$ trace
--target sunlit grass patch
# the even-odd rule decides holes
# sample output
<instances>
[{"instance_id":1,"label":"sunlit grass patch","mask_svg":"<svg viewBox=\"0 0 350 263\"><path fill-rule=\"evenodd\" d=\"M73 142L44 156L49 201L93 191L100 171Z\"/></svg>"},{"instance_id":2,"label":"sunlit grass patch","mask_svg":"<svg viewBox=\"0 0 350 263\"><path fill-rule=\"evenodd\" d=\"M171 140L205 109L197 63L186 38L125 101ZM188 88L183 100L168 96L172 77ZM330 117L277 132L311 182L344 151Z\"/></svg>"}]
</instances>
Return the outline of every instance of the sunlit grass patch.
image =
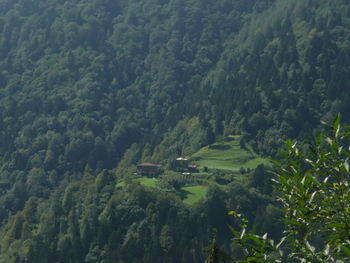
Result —
<instances>
[{"instance_id":1,"label":"sunlit grass patch","mask_svg":"<svg viewBox=\"0 0 350 263\"><path fill-rule=\"evenodd\" d=\"M143 178L139 178L135 180L138 181L143 185L149 187L156 187L156 183L158 179L154 178L153 178L141 177Z\"/></svg>"},{"instance_id":2,"label":"sunlit grass patch","mask_svg":"<svg viewBox=\"0 0 350 263\"><path fill-rule=\"evenodd\" d=\"M195 163L201 167L201 168L206 167L210 169L217 169L228 170L237 172L242 168L249 168L254 169L260 164L269 164L269 160L258 156L252 152L247 149L241 148L240 143L240 136L230 136L231 140L223 142L216 143L202 148L197 152L191 156Z\"/></svg>"},{"instance_id":3,"label":"sunlit grass patch","mask_svg":"<svg viewBox=\"0 0 350 263\"><path fill-rule=\"evenodd\" d=\"M156 187L156 183L158 179L154 178L143 177L139 178L136 178L132 180L135 181L139 182L143 185L147 187ZM117 184L116 185L117 189L119 187L124 187L125 185L125 181L122 181Z\"/></svg>"},{"instance_id":4,"label":"sunlit grass patch","mask_svg":"<svg viewBox=\"0 0 350 263\"><path fill-rule=\"evenodd\" d=\"M181 190L186 192L187 195L185 199L183 200L185 204L192 205L205 198L206 195L208 190L208 186L204 185L195 185L197 186L192 186L182 187Z\"/></svg>"}]
</instances>

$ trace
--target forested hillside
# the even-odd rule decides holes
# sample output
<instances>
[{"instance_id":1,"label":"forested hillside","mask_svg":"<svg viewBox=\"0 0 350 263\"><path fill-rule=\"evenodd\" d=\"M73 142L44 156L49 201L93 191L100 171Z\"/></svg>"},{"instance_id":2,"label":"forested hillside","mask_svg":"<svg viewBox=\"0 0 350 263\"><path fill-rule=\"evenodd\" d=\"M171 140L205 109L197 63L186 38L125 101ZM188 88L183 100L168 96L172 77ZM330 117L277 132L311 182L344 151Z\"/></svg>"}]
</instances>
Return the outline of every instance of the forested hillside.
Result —
<instances>
[{"instance_id":1,"label":"forested hillside","mask_svg":"<svg viewBox=\"0 0 350 263\"><path fill-rule=\"evenodd\" d=\"M332 120L339 111L348 122L350 116L347 108L349 104L350 68L349 39L350 41L349 20L350 10L347 1L277 1L275 7L269 9L260 16L253 17L249 23L245 24L237 37L229 41L216 68L204 82L211 88L215 104L217 114L225 124L226 129L247 133L247 140L252 140L256 150L267 153L272 153L276 146L276 138L306 138L318 126L321 120L326 122Z\"/></svg>"},{"instance_id":2,"label":"forested hillside","mask_svg":"<svg viewBox=\"0 0 350 263\"><path fill-rule=\"evenodd\" d=\"M201 262L204 257L202 248L208 244L212 227L218 227L221 234L225 232L227 208L239 207L262 229L274 227L268 219L275 205L264 168L247 174L247 179L242 181L229 180L228 188L211 187L206 200L191 208L183 204L177 195L150 190L129 181L122 190L114 186L135 171L135 163L143 161L158 162L166 168L172 158L193 153L203 146L222 140L233 134L242 135L242 143L250 146L259 154L273 156L284 138L306 138L318 127L320 120L328 121L339 111L347 122L350 117L347 106L350 102L350 4L345 0L227 0L223 1L203 0L102 0L0 0L0 219L1 225L0 262Z\"/></svg>"}]
</instances>

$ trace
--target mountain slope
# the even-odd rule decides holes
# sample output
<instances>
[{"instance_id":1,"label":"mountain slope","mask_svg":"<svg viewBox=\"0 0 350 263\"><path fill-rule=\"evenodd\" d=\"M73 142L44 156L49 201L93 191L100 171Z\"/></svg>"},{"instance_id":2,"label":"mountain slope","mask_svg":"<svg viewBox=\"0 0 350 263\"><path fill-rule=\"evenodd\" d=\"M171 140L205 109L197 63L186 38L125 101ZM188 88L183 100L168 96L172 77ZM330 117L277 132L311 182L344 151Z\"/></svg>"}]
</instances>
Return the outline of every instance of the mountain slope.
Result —
<instances>
[{"instance_id":1,"label":"mountain slope","mask_svg":"<svg viewBox=\"0 0 350 263\"><path fill-rule=\"evenodd\" d=\"M246 139L251 142L257 151L271 153L278 143L276 139L285 137L300 138L308 137L313 128L318 127L320 120L328 121L333 119L334 115L340 112L346 121L350 120L347 106L349 102L350 68L349 43L350 36L349 25L349 4L344 1L281 1L276 2L274 7L255 17L242 28L239 35L229 42L214 72L203 82L211 88L206 88L210 100L215 101L215 115L219 116L226 129L247 133Z\"/></svg>"},{"instance_id":2,"label":"mountain slope","mask_svg":"<svg viewBox=\"0 0 350 263\"><path fill-rule=\"evenodd\" d=\"M350 4L343 0L314 0L300 1L278 0L239 0L235 1L183 0L92 1L80 0L59 1L0 0L0 216L2 239L0 250L1 262L51 262L69 260L73 262L112 262L118 252L120 262L169 262L184 249L182 262L200 262L203 258L202 248L208 241L211 227L218 227L222 235L228 222L225 210L238 207L262 229L275 227L267 220L273 213L270 187L266 181L268 177L264 171L252 171L246 185L234 181L226 192L214 188L208 191L208 198L192 216L183 204L163 193L149 193L144 188L135 185L120 193L113 186L132 169L131 165L139 161L169 162L172 158L193 153L202 147L233 134L242 135L242 141L264 155L273 155L286 137L302 139L309 136L322 119L326 121L338 112L342 113L345 122L349 121L350 48ZM194 230L187 236L174 235L189 228ZM132 214L121 223L117 216ZM150 237L140 242L141 236L151 232ZM144 199L155 205L147 209ZM179 247L171 246L169 235ZM194 245L187 249L188 242Z\"/></svg>"}]
</instances>

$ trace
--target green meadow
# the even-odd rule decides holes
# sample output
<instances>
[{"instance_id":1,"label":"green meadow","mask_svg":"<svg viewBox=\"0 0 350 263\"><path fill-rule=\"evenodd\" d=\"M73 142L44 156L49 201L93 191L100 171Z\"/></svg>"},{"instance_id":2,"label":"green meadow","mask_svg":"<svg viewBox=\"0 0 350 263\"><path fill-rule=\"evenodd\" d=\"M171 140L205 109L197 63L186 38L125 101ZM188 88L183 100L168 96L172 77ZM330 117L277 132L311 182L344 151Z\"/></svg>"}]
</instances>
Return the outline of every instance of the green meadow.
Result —
<instances>
[{"instance_id":1,"label":"green meadow","mask_svg":"<svg viewBox=\"0 0 350 263\"><path fill-rule=\"evenodd\" d=\"M158 179L154 178L143 177L139 178L136 178L132 180L134 181L141 182L139 183L147 187L156 187L156 183ZM123 187L125 186L125 182L123 181L116 184L116 187Z\"/></svg>"},{"instance_id":2,"label":"green meadow","mask_svg":"<svg viewBox=\"0 0 350 263\"><path fill-rule=\"evenodd\" d=\"M202 148L197 152L189 157L193 160L193 163L197 164L201 168L206 167L210 169L219 169L232 171L237 172L242 168L248 168L252 169L256 168L260 164L269 165L269 160L264 158L260 157L251 151L247 149L242 149L240 146L240 136L231 136L229 141L221 142L210 145Z\"/></svg>"},{"instance_id":3,"label":"green meadow","mask_svg":"<svg viewBox=\"0 0 350 263\"><path fill-rule=\"evenodd\" d=\"M199 185L195 186L186 186L181 188L182 191L185 192L186 196L183 202L189 205L192 205L205 198L206 195L208 190L208 186L202 185Z\"/></svg>"}]
</instances>

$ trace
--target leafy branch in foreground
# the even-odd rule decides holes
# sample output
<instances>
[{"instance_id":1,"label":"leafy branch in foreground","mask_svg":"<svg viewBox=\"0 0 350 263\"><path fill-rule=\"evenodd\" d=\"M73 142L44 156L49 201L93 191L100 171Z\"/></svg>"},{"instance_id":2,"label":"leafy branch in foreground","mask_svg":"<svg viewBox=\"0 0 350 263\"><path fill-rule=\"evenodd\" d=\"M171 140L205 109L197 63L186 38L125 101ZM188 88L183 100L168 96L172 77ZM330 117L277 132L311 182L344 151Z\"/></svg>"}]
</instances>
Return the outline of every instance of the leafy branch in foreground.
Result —
<instances>
[{"instance_id":1,"label":"leafy branch in foreground","mask_svg":"<svg viewBox=\"0 0 350 263\"><path fill-rule=\"evenodd\" d=\"M266 234L262 236L256 235L247 230L247 221L234 211L229 212L241 221L241 232L231 228L234 235L233 242L240 246L244 255L244 259L237 262L310 262L315 263L334 262L339 263L350 262L350 210L349 165L350 151L349 144L350 126L341 127L340 122L339 115L333 123L330 135L323 133L317 137L312 145L299 145L291 140L287 141L286 150L281 153L282 158L275 163L277 171L276 187L279 193L279 199L283 205L284 215L284 221L286 226L285 235L276 246L273 241L268 239ZM285 259L281 250L285 252Z\"/></svg>"},{"instance_id":2,"label":"leafy branch in foreground","mask_svg":"<svg viewBox=\"0 0 350 263\"><path fill-rule=\"evenodd\" d=\"M254 234L254 231L247 230L248 224L248 219L244 218L239 214L234 211L230 211L229 214L235 216L236 220L242 230L238 231L231 227L230 228L234 236L232 240L237 245L241 248L244 255L244 259L236 262L240 262L238 263L251 262L259 263L265 262L278 263L283 262L279 259L283 256L283 252L280 248L281 244L283 243L285 238L281 239L279 243L275 244L274 240L268 239L267 232L262 236Z\"/></svg>"}]
</instances>

